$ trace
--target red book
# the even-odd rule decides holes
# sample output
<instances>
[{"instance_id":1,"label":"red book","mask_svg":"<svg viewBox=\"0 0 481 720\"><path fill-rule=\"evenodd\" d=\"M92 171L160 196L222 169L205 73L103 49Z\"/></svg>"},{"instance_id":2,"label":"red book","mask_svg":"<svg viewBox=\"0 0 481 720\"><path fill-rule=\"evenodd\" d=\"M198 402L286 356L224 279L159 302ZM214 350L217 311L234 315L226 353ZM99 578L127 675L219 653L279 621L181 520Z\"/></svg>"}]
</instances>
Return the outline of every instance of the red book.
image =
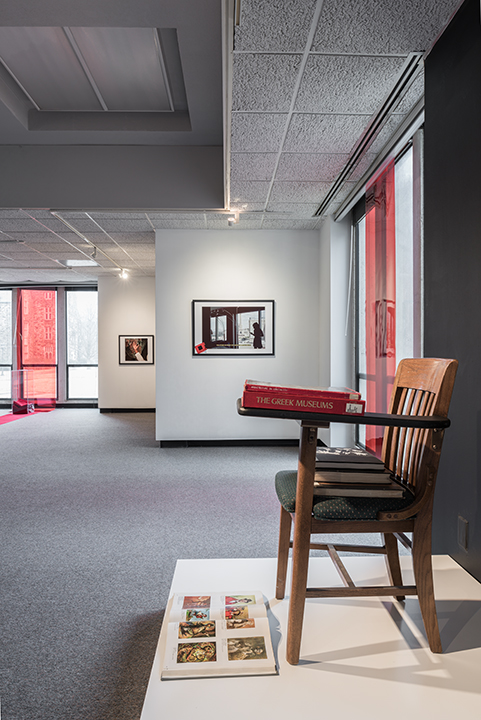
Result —
<instances>
[{"instance_id":1,"label":"red book","mask_svg":"<svg viewBox=\"0 0 481 720\"><path fill-rule=\"evenodd\" d=\"M346 387L314 387L292 386L280 386L265 382L250 380L246 380L244 386L244 391L262 393L270 393L291 395L300 395L304 397L315 398L325 398L359 400L361 399L361 393Z\"/></svg>"},{"instance_id":2,"label":"red book","mask_svg":"<svg viewBox=\"0 0 481 720\"><path fill-rule=\"evenodd\" d=\"M319 394L315 396L296 393L290 394L286 392L277 393L256 392L244 390L242 402L244 408L257 408L310 412L314 412L336 414L343 414L360 415L364 414L365 406L365 401L358 399L340 398L336 395L328 397Z\"/></svg>"}]
</instances>

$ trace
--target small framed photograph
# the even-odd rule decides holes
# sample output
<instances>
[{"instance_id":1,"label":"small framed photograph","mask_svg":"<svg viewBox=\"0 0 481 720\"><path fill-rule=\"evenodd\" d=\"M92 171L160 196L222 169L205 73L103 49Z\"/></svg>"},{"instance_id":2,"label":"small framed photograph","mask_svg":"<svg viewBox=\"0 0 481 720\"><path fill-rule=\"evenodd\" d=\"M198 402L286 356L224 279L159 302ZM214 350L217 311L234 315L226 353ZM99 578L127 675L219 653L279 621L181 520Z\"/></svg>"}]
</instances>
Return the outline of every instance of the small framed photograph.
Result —
<instances>
[{"instance_id":1,"label":"small framed photograph","mask_svg":"<svg viewBox=\"0 0 481 720\"><path fill-rule=\"evenodd\" d=\"M119 364L131 365L154 364L154 335L148 335L146 336L119 336Z\"/></svg>"},{"instance_id":2,"label":"small framed photograph","mask_svg":"<svg viewBox=\"0 0 481 720\"><path fill-rule=\"evenodd\" d=\"M258 356L263 355L274 356L274 300L215 301L203 300L192 300L192 352L194 357L209 356Z\"/></svg>"}]
</instances>

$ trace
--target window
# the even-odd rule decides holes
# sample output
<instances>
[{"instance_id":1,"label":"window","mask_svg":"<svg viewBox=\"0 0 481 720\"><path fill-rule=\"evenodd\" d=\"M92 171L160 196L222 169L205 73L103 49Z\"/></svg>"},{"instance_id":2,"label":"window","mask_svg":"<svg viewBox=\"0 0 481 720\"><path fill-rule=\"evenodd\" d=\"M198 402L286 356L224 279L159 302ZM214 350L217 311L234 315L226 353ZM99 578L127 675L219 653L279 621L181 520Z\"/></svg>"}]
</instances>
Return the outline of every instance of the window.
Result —
<instances>
[{"instance_id":1,"label":"window","mask_svg":"<svg viewBox=\"0 0 481 720\"><path fill-rule=\"evenodd\" d=\"M0 399L8 399L11 395L12 348L12 290L0 290Z\"/></svg>"},{"instance_id":2,"label":"window","mask_svg":"<svg viewBox=\"0 0 481 720\"><path fill-rule=\"evenodd\" d=\"M95 400L98 396L98 329L97 290L93 288L30 288L0 289L0 400L12 400L12 371L28 370L28 393L30 398L53 400L60 403L69 400Z\"/></svg>"},{"instance_id":3,"label":"window","mask_svg":"<svg viewBox=\"0 0 481 720\"><path fill-rule=\"evenodd\" d=\"M98 315L97 292L92 290L67 290L66 295L67 344L67 399L90 399L98 397Z\"/></svg>"},{"instance_id":4,"label":"window","mask_svg":"<svg viewBox=\"0 0 481 720\"><path fill-rule=\"evenodd\" d=\"M367 185L363 216L356 224L358 271L357 296L357 363L358 387L366 401L366 410L374 412L386 412L398 362L404 357L412 357L420 354L421 340L421 301L420 238L417 229L418 220L414 208L421 205L415 200L420 184L415 182L413 146L411 146L395 161L388 161ZM359 430L359 441L379 456L384 428L362 426Z\"/></svg>"},{"instance_id":5,"label":"window","mask_svg":"<svg viewBox=\"0 0 481 720\"><path fill-rule=\"evenodd\" d=\"M56 291L48 291L41 289L20 289L18 293L17 318L17 369L30 370L29 377L29 395L34 398L44 398L57 399L57 296Z\"/></svg>"}]
</instances>

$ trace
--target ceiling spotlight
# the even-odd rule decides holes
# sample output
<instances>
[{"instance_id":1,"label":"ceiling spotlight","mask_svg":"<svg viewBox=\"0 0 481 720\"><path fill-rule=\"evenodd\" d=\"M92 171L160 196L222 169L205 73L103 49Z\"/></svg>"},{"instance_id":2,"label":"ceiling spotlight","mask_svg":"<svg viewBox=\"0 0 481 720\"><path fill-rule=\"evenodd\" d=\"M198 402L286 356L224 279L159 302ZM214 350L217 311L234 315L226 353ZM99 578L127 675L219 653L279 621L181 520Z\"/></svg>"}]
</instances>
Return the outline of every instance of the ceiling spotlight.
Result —
<instances>
[{"instance_id":1,"label":"ceiling spotlight","mask_svg":"<svg viewBox=\"0 0 481 720\"><path fill-rule=\"evenodd\" d=\"M97 247L94 247L94 248L91 254L91 258L95 259L96 257L97 251Z\"/></svg>"},{"instance_id":2,"label":"ceiling spotlight","mask_svg":"<svg viewBox=\"0 0 481 720\"><path fill-rule=\"evenodd\" d=\"M125 279L129 278L128 277L128 271L125 269L121 269L120 274L120 278Z\"/></svg>"},{"instance_id":3,"label":"ceiling spotlight","mask_svg":"<svg viewBox=\"0 0 481 720\"><path fill-rule=\"evenodd\" d=\"M235 224L239 222L239 214L240 213L236 212L233 214L228 216L227 220L229 226L233 226Z\"/></svg>"}]
</instances>

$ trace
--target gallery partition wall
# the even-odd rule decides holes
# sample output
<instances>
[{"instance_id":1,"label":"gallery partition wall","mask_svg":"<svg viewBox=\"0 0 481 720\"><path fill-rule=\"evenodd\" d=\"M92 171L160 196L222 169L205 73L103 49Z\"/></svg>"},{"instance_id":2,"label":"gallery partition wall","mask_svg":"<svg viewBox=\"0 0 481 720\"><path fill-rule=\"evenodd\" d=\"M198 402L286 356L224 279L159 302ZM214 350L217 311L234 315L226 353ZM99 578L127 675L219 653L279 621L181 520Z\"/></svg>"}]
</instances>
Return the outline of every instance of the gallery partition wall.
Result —
<instances>
[{"instance_id":1,"label":"gallery partition wall","mask_svg":"<svg viewBox=\"0 0 481 720\"><path fill-rule=\"evenodd\" d=\"M92 287L76 288L55 287L0 289L0 399L8 402L12 397L12 371L28 371L28 393L30 397L58 402L86 400L95 401L98 396L98 334L97 289Z\"/></svg>"},{"instance_id":2,"label":"gallery partition wall","mask_svg":"<svg viewBox=\"0 0 481 720\"><path fill-rule=\"evenodd\" d=\"M366 410L386 413L398 362L405 357L421 356L422 342L422 254L419 218L421 183L417 181L418 169L421 165L418 155L423 149L418 134L417 142L409 143L397 157L388 159L367 184L365 196L355 209L358 268L357 285L357 369L358 387L366 401ZM380 427L360 428L359 441L376 454L380 455L384 428Z\"/></svg>"}]
</instances>

